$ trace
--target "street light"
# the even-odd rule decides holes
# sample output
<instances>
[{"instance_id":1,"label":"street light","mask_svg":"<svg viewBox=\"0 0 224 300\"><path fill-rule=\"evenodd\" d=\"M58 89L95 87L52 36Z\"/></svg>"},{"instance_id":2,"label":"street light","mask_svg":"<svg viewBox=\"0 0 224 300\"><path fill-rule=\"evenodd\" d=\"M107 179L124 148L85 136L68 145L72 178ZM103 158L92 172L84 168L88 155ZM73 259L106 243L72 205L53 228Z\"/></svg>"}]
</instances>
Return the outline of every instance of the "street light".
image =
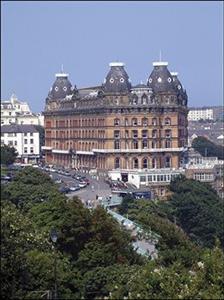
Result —
<instances>
[{"instance_id":1,"label":"street light","mask_svg":"<svg viewBox=\"0 0 224 300\"><path fill-rule=\"evenodd\" d=\"M53 299L57 299L57 266L56 261L57 263L56 258L56 250L54 245L53 247L55 251L54 256L54 282L55 280L54 289L54 295ZM52 229L50 235L51 239L54 244L56 243L58 238L57 231L54 229Z\"/></svg>"}]
</instances>

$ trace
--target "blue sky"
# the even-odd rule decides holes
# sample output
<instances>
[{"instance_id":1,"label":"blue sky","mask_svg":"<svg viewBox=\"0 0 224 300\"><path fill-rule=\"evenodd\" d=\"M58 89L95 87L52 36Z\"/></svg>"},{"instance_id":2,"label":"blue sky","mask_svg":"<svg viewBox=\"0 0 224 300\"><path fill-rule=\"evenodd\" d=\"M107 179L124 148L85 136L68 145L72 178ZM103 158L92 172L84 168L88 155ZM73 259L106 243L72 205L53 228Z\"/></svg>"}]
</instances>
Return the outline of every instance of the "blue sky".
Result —
<instances>
[{"instance_id":1,"label":"blue sky","mask_svg":"<svg viewBox=\"0 0 224 300\"><path fill-rule=\"evenodd\" d=\"M1 59L1 100L9 99L13 91L19 99L28 101L34 112L44 111L45 99L54 80L56 72L60 71L62 63L65 71L69 73L72 84L76 84L78 88L95 85L102 83L109 69L108 64L112 61L117 60L125 62L127 71L133 83L145 82L152 70L152 62L158 60L160 48L162 52L162 59L169 62L169 71L179 71L179 78L187 91L189 99L189 106L221 105L223 100L223 73L223 28L223 3L218 1L197 2L193 1L184 2L161 1L143 2L139 1L127 2L87 2L48 1L42 2L28 2L18 1L14 2L2 1L1 5L2 11L1 20L2 30L1 40L2 44Z\"/></svg>"}]
</instances>

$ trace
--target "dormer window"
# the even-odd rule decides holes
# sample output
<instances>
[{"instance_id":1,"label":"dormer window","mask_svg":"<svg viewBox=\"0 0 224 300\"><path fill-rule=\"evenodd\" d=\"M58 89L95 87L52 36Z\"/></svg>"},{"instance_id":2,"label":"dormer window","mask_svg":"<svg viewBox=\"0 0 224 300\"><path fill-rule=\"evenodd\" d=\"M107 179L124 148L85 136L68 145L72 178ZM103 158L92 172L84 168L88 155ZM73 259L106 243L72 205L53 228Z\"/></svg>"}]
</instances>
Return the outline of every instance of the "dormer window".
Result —
<instances>
[{"instance_id":1,"label":"dormer window","mask_svg":"<svg viewBox=\"0 0 224 300\"><path fill-rule=\"evenodd\" d=\"M110 83L114 83L114 79L112 78L110 78Z\"/></svg>"},{"instance_id":2,"label":"dormer window","mask_svg":"<svg viewBox=\"0 0 224 300\"><path fill-rule=\"evenodd\" d=\"M120 78L120 82L123 83L124 82L124 78Z\"/></svg>"}]
</instances>

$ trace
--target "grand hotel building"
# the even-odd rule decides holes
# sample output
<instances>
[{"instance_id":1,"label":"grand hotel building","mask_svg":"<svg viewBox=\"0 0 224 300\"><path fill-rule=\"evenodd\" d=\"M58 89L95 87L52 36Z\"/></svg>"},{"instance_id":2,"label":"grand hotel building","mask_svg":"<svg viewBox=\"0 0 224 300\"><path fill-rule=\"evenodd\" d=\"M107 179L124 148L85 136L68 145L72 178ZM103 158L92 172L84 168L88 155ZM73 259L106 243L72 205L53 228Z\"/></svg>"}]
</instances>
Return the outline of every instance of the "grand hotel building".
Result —
<instances>
[{"instance_id":1,"label":"grand hotel building","mask_svg":"<svg viewBox=\"0 0 224 300\"><path fill-rule=\"evenodd\" d=\"M119 62L110 63L110 69L102 85L83 89L78 89L69 82L68 75L62 72L56 75L56 79L46 99L45 112L45 145L43 149L45 153L46 163L66 167L88 169L86 170L96 169L100 172L109 172L111 175L126 181L141 173L148 174L162 170L169 175L174 170L182 169L186 156L187 140L188 135L187 130L187 94L178 78L177 73L173 73L168 70L168 62L153 62L153 70L149 76L146 84L132 85L123 63ZM140 176L138 180L144 184L144 179ZM146 176L145 185L151 179Z\"/></svg>"}]
</instances>

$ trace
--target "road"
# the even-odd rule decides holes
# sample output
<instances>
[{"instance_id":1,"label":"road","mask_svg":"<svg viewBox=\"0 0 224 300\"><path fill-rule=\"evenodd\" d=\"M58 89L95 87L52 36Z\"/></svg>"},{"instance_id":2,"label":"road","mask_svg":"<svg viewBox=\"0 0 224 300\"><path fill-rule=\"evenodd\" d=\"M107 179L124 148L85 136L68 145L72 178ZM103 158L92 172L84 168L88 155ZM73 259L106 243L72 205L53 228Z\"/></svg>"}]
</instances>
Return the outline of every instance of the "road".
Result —
<instances>
[{"instance_id":1,"label":"road","mask_svg":"<svg viewBox=\"0 0 224 300\"><path fill-rule=\"evenodd\" d=\"M83 188L77 191L66 194L70 199L74 196L78 196L82 202L86 203L86 201L91 200L95 200L97 195L101 197L105 197L110 195L111 193L111 189L107 183L106 184L103 178L96 177L98 178L96 180L96 178L85 173L71 171L72 176L73 174L77 174L85 176L89 180L90 184ZM55 173L51 173L52 175L52 179L55 180L60 179L64 182L60 185L71 187L72 186L78 185L79 181L78 181L70 176L66 176L59 174Z\"/></svg>"}]
</instances>

